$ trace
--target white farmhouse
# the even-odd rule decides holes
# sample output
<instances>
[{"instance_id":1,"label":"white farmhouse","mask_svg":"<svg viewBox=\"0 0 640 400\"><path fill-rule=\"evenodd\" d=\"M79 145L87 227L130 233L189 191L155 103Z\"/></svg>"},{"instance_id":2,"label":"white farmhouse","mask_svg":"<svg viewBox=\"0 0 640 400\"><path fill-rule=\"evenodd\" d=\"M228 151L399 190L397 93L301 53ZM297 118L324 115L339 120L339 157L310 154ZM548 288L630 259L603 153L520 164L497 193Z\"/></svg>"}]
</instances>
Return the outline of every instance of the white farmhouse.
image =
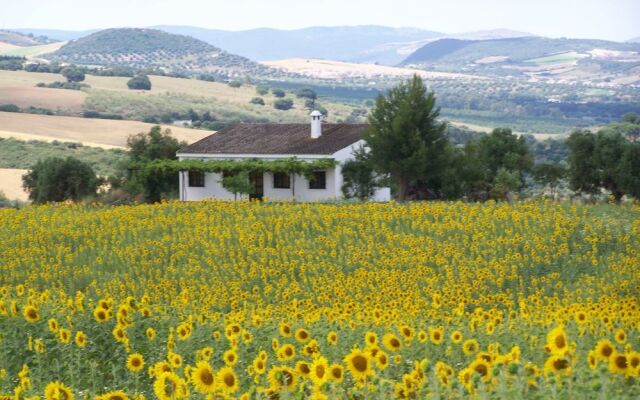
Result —
<instances>
[{"instance_id":1,"label":"white farmhouse","mask_svg":"<svg viewBox=\"0 0 640 400\"><path fill-rule=\"evenodd\" d=\"M261 159L266 160L287 159L293 157L303 161L312 161L320 159L333 159L339 162L337 166L327 170L315 171L313 180L308 180L302 175L291 175L265 172L251 175L254 190L250 197L278 200L318 201L336 199L343 197L341 188L343 183L341 164L345 161L353 158L353 151L364 143L362 136L367 124L337 124L323 123L321 112L315 111L310 114L312 124L240 124L228 127L180 150L177 154L179 160L228 160ZM222 187L222 173L201 173L193 171L180 172L180 199L184 201L194 201L208 198L227 199L234 199L234 195ZM390 188L377 189L372 201L388 201L390 197Z\"/></svg>"}]
</instances>

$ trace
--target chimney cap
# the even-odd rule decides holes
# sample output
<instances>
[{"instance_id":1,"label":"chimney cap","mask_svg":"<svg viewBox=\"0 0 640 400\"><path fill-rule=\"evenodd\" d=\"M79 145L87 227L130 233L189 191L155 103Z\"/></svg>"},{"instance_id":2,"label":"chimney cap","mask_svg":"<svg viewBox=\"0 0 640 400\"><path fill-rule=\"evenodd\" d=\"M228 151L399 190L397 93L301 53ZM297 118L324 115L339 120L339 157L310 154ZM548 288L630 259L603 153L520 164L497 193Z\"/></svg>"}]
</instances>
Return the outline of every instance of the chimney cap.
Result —
<instances>
[{"instance_id":1,"label":"chimney cap","mask_svg":"<svg viewBox=\"0 0 640 400\"><path fill-rule=\"evenodd\" d=\"M310 116L322 116L322 113L317 110L315 110L310 113Z\"/></svg>"}]
</instances>

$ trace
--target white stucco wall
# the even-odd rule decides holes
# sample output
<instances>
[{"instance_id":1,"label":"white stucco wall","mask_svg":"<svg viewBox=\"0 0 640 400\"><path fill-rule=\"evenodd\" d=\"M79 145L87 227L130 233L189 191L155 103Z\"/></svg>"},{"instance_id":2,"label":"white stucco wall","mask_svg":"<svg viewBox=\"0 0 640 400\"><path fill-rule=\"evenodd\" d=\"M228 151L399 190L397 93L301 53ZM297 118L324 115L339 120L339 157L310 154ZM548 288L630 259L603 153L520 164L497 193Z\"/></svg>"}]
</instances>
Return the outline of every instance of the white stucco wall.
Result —
<instances>
[{"instance_id":1,"label":"white stucco wall","mask_svg":"<svg viewBox=\"0 0 640 400\"><path fill-rule=\"evenodd\" d=\"M341 164L345 161L353 158L353 150L360 146L365 141L359 141L348 147L342 149L330 156L324 155L296 156L300 159L311 161L315 159L332 158L340 163L334 168L326 171L326 189L310 189L308 180L301 174L291 178L291 184L295 186L295 200L300 201L319 201L336 199L343 197L341 188L343 183ZM188 182L188 173L184 172L180 174L180 200L195 201L210 198L233 200L234 195L223 188L221 182L221 175L216 173L205 173L205 187L189 187ZM266 172L263 176L263 189L264 195L267 199L285 201L292 200L294 196L294 189L277 189L273 187L273 174ZM192 159L210 160L217 159L223 159L227 160L253 158L261 158L269 160L291 157L295 155L271 155L267 157L259 155L215 155L179 154L179 160ZM383 188L376 191L372 201L390 201L390 188Z\"/></svg>"}]
</instances>

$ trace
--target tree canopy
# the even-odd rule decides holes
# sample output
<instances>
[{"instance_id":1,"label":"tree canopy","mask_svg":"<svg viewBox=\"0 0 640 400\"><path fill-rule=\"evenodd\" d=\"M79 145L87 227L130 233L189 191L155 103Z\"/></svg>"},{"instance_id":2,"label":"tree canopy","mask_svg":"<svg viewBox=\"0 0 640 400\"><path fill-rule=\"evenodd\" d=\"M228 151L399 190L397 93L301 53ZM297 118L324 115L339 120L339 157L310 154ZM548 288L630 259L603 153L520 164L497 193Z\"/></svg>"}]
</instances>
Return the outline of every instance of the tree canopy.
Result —
<instances>
[{"instance_id":1,"label":"tree canopy","mask_svg":"<svg viewBox=\"0 0 640 400\"><path fill-rule=\"evenodd\" d=\"M88 197L94 196L101 181L97 177L90 165L73 157L62 158L52 157L37 162L23 178L23 187L29 194L29 199L37 204L49 202L56 202L68 200L76 201Z\"/></svg>"}]
</instances>

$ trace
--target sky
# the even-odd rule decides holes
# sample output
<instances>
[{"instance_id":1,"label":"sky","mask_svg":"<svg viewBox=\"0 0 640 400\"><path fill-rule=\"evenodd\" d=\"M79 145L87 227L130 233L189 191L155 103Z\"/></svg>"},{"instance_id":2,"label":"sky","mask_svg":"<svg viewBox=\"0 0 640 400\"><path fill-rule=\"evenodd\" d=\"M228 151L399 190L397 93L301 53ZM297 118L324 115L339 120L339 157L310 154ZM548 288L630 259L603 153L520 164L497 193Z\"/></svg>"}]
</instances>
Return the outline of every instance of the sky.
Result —
<instances>
[{"instance_id":1,"label":"sky","mask_svg":"<svg viewBox=\"0 0 640 400\"><path fill-rule=\"evenodd\" d=\"M451 34L479 30L505 28L552 37L595 38L621 41L640 36L640 0L384 0L130 0L0 0L0 29L23 28L41 28L71 30L100 29L118 27L144 27L156 25L185 25L228 30L240 30L264 27L283 29L293 29L312 26L369 25L422 28Z\"/></svg>"}]
</instances>

